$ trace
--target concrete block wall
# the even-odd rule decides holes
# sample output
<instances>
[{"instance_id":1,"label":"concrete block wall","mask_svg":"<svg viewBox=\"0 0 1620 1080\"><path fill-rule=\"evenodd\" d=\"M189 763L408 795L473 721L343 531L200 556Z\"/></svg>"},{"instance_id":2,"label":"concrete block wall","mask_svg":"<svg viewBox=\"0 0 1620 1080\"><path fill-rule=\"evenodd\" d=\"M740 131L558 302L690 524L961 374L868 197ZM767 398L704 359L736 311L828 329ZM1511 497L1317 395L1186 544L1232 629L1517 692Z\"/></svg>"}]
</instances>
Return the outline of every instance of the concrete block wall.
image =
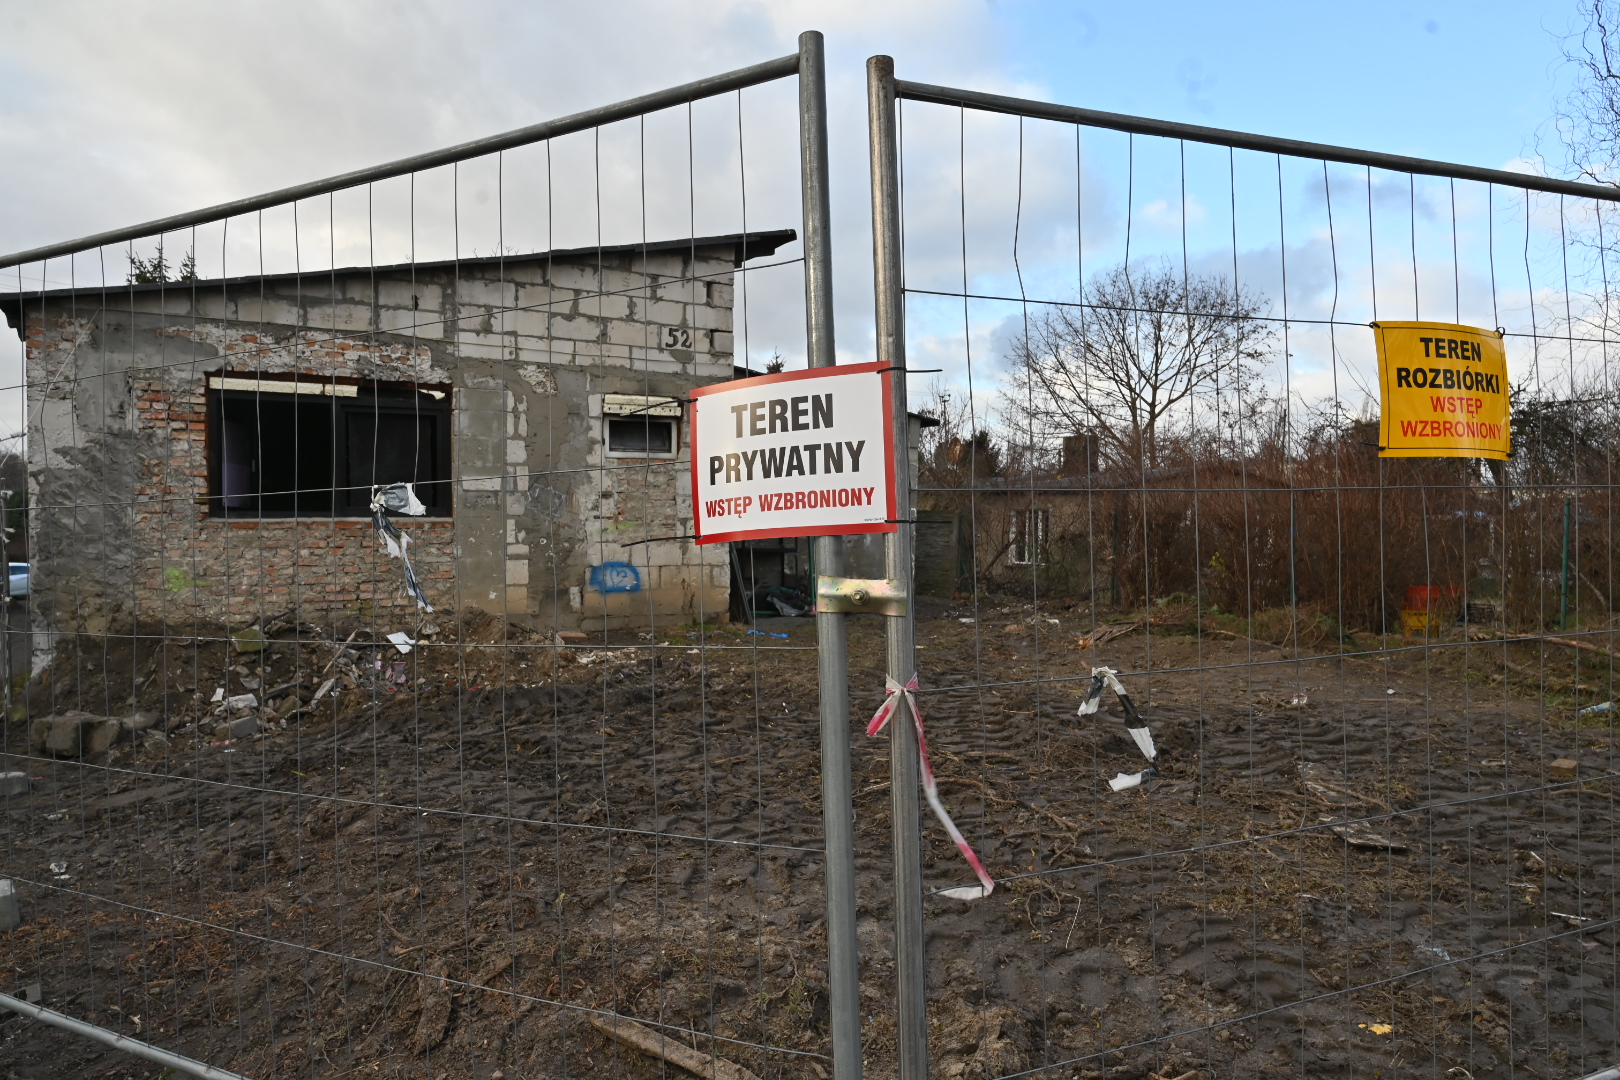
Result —
<instances>
[{"instance_id":1,"label":"concrete block wall","mask_svg":"<svg viewBox=\"0 0 1620 1080\"><path fill-rule=\"evenodd\" d=\"M632 463L605 454L601 395L631 393L684 398L692 387L732 377L731 250L699 251L695 260L684 253L622 253L589 260L417 267L415 273L359 271L235 284L48 296L25 309L35 605L58 632L196 619L240 623L296 607L307 620L373 615L401 625L416 617L399 562L386 556L368 518L230 520L209 516L207 375L224 371L409 382L450 387L453 518L401 520L418 578L435 606L477 606L533 625L571 628L715 618L729 607L726 551L674 540L626 546L630 540L690 533L690 476L685 462Z\"/></svg>"}]
</instances>

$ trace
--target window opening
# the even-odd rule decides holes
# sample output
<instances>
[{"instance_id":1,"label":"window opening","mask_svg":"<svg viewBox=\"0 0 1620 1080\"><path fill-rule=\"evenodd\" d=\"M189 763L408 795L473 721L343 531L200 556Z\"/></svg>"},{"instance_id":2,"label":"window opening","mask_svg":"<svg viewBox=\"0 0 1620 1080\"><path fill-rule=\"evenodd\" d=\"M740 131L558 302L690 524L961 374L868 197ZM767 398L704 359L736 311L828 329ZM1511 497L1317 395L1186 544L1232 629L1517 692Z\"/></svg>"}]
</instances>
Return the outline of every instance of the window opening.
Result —
<instances>
[{"instance_id":1,"label":"window opening","mask_svg":"<svg viewBox=\"0 0 1620 1080\"><path fill-rule=\"evenodd\" d=\"M1049 523L1049 511L1045 509L1027 509L1013 512L1010 540L1009 562L1016 565L1028 565L1043 561L1045 544Z\"/></svg>"},{"instance_id":2,"label":"window opening","mask_svg":"<svg viewBox=\"0 0 1620 1080\"><path fill-rule=\"evenodd\" d=\"M372 485L411 482L430 516L450 515L449 403L443 390L430 393L409 384L332 385L217 376L210 384L210 512L217 517L367 516Z\"/></svg>"},{"instance_id":3,"label":"window opening","mask_svg":"<svg viewBox=\"0 0 1620 1080\"><path fill-rule=\"evenodd\" d=\"M607 444L609 453L672 455L675 451L674 421L637 417L610 417L607 421Z\"/></svg>"}]
</instances>

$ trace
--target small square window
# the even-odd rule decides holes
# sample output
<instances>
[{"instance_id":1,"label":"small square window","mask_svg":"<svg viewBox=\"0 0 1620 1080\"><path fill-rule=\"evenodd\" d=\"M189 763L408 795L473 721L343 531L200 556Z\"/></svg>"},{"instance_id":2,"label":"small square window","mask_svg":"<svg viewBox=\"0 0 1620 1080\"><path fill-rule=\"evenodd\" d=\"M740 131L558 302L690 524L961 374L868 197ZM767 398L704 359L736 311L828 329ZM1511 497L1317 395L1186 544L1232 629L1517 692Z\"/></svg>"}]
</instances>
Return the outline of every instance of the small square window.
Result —
<instances>
[{"instance_id":1,"label":"small square window","mask_svg":"<svg viewBox=\"0 0 1620 1080\"><path fill-rule=\"evenodd\" d=\"M607 449L610 454L665 456L675 455L675 421L638 416L634 417L610 417L606 419L607 435Z\"/></svg>"}]
</instances>

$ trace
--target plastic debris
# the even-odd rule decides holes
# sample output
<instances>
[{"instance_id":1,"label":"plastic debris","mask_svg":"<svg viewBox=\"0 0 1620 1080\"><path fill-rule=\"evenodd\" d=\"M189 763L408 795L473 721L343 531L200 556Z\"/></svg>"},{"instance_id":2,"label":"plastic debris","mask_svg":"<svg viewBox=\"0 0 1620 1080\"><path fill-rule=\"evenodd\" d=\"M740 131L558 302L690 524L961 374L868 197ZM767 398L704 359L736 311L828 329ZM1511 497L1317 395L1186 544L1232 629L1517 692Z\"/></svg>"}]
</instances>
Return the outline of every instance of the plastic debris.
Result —
<instances>
[{"instance_id":1,"label":"plastic debris","mask_svg":"<svg viewBox=\"0 0 1620 1080\"><path fill-rule=\"evenodd\" d=\"M417 643L404 632L396 632L386 635L387 640L393 644L403 655L411 652L412 646Z\"/></svg>"},{"instance_id":2,"label":"plastic debris","mask_svg":"<svg viewBox=\"0 0 1620 1080\"><path fill-rule=\"evenodd\" d=\"M409 483L396 483L373 488L372 510L380 508L397 513L402 513L412 516L424 516L427 510L414 493L414 486Z\"/></svg>"},{"instance_id":3,"label":"plastic debris","mask_svg":"<svg viewBox=\"0 0 1620 1080\"><path fill-rule=\"evenodd\" d=\"M766 636L783 639L788 639L789 635L785 633L777 633L765 631L752 630L747 632L749 636Z\"/></svg>"},{"instance_id":4,"label":"plastic debris","mask_svg":"<svg viewBox=\"0 0 1620 1080\"><path fill-rule=\"evenodd\" d=\"M389 512L418 516L425 515L426 509L414 493L413 485L406 482L373 487L370 505L374 526L389 556L403 560L407 590L415 600L420 610L433 612L415 575L408 556L410 538L401 532L388 517Z\"/></svg>"},{"instance_id":5,"label":"plastic debris","mask_svg":"<svg viewBox=\"0 0 1620 1080\"><path fill-rule=\"evenodd\" d=\"M1369 1031L1374 1034L1383 1035L1391 1034L1394 1030L1393 1025L1385 1023L1375 1023L1371 1024L1361 1023L1360 1027Z\"/></svg>"},{"instance_id":6,"label":"plastic debris","mask_svg":"<svg viewBox=\"0 0 1620 1080\"><path fill-rule=\"evenodd\" d=\"M252 692L225 698L223 704L225 709L249 709L257 707L259 703L257 698Z\"/></svg>"},{"instance_id":7,"label":"plastic debris","mask_svg":"<svg viewBox=\"0 0 1620 1080\"><path fill-rule=\"evenodd\" d=\"M1157 774L1155 770L1151 769L1132 774L1120 773L1109 782L1110 788L1116 792L1140 786L1144 779Z\"/></svg>"},{"instance_id":8,"label":"plastic debris","mask_svg":"<svg viewBox=\"0 0 1620 1080\"><path fill-rule=\"evenodd\" d=\"M1607 701L1583 708L1578 711L1578 715L1584 716L1605 713L1612 711L1613 707L1613 701Z\"/></svg>"}]
</instances>

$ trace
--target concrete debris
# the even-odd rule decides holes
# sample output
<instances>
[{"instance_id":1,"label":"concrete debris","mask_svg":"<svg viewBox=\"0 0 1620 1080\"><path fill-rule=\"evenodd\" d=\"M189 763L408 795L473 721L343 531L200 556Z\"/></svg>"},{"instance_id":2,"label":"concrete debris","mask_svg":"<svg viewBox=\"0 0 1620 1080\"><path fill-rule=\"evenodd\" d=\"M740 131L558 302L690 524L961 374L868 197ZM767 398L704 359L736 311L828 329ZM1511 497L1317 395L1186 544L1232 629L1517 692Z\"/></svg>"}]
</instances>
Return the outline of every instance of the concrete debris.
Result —
<instances>
[{"instance_id":1,"label":"concrete debris","mask_svg":"<svg viewBox=\"0 0 1620 1080\"><path fill-rule=\"evenodd\" d=\"M1409 850L1408 844L1392 839L1361 824L1330 825L1330 830L1344 839L1349 846L1369 850L1386 850L1393 853L1401 853Z\"/></svg>"},{"instance_id":2,"label":"concrete debris","mask_svg":"<svg viewBox=\"0 0 1620 1080\"><path fill-rule=\"evenodd\" d=\"M224 740L229 739L240 739L256 733L260 730L260 724L257 717L249 715L216 726L214 732L216 739Z\"/></svg>"},{"instance_id":3,"label":"concrete debris","mask_svg":"<svg viewBox=\"0 0 1620 1080\"><path fill-rule=\"evenodd\" d=\"M79 757L103 752L109 749L125 729L123 721L73 710L59 714L55 714L33 721L30 726L30 742L33 753L49 753L53 755Z\"/></svg>"},{"instance_id":4,"label":"concrete debris","mask_svg":"<svg viewBox=\"0 0 1620 1080\"><path fill-rule=\"evenodd\" d=\"M1561 758L1553 761L1549 764L1549 774L1552 779L1564 781L1575 779L1578 771L1578 762L1572 759Z\"/></svg>"},{"instance_id":5,"label":"concrete debris","mask_svg":"<svg viewBox=\"0 0 1620 1080\"><path fill-rule=\"evenodd\" d=\"M259 703L257 698L252 692L225 698L223 702L223 709L232 711L246 709L252 709L257 707Z\"/></svg>"},{"instance_id":6,"label":"concrete debris","mask_svg":"<svg viewBox=\"0 0 1620 1080\"><path fill-rule=\"evenodd\" d=\"M0 933L8 933L21 925L20 910L14 882L9 879L0 879Z\"/></svg>"},{"instance_id":7,"label":"concrete debris","mask_svg":"<svg viewBox=\"0 0 1620 1080\"><path fill-rule=\"evenodd\" d=\"M25 795L31 793L31 780L26 772L6 772L0 774L0 797L4 797Z\"/></svg>"},{"instance_id":8,"label":"concrete debris","mask_svg":"<svg viewBox=\"0 0 1620 1080\"><path fill-rule=\"evenodd\" d=\"M269 641L262 629L257 626L253 626L230 635L237 653L244 653L260 652L267 648Z\"/></svg>"}]
</instances>

